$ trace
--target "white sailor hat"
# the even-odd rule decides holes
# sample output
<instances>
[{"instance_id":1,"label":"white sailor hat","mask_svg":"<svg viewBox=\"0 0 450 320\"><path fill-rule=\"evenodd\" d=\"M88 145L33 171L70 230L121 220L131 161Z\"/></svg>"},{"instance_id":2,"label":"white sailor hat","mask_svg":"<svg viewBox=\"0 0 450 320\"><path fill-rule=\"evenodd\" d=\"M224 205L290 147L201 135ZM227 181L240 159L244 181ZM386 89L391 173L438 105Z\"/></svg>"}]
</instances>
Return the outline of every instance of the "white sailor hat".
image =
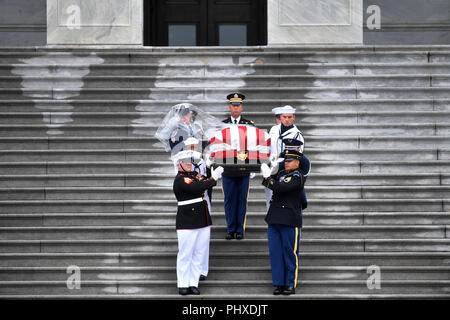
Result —
<instances>
[{"instance_id":1,"label":"white sailor hat","mask_svg":"<svg viewBox=\"0 0 450 320\"><path fill-rule=\"evenodd\" d=\"M272 109L272 113L276 114L274 115L287 114L294 114L296 110L296 109L289 105L286 105L286 106L275 108Z\"/></svg>"}]
</instances>

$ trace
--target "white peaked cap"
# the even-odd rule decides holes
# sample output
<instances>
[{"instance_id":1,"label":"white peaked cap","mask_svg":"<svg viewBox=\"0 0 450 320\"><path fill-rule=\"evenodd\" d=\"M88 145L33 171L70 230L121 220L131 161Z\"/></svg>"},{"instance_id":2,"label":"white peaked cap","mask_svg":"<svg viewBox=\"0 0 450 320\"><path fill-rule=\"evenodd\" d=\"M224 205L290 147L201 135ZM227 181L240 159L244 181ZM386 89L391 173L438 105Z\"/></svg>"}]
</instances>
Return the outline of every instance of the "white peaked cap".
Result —
<instances>
[{"instance_id":1,"label":"white peaked cap","mask_svg":"<svg viewBox=\"0 0 450 320\"><path fill-rule=\"evenodd\" d=\"M174 163L182 162L184 161L189 160L190 163L192 158L197 159L201 159L202 156L200 152L188 150L183 150L172 156L171 159Z\"/></svg>"},{"instance_id":2,"label":"white peaked cap","mask_svg":"<svg viewBox=\"0 0 450 320\"><path fill-rule=\"evenodd\" d=\"M294 114L296 110L292 106L288 105L285 106L272 109L272 113L276 114L274 115L287 114Z\"/></svg>"}]
</instances>

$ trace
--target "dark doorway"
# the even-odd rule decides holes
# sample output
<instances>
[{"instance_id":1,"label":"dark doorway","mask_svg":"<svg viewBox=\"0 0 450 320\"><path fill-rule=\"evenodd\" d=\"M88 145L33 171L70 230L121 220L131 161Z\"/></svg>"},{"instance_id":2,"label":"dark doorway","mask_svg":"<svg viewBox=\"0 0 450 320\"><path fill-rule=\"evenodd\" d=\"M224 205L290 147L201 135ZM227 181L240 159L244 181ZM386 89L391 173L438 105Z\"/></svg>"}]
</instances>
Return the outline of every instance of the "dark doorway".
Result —
<instances>
[{"instance_id":1,"label":"dark doorway","mask_svg":"<svg viewBox=\"0 0 450 320\"><path fill-rule=\"evenodd\" d=\"M144 0L144 19L145 23L144 32L144 45L153 46L250 46L267 44L267 0Z\"/></svg>"}]
</instances>

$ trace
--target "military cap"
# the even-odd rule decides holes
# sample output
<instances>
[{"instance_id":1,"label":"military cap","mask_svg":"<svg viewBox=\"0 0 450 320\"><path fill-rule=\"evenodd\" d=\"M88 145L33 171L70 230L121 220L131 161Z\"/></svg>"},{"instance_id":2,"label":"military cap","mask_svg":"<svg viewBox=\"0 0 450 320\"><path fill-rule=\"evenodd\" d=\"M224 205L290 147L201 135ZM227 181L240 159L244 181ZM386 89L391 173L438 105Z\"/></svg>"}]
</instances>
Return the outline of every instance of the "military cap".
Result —
<instances>
[{"instance_id":1,"label":"military cap","mask_svg":"<svg viewBox=\"0 0 450 320\"><path fill-rule=\"evenodd\" d=\"M286 150L284 156L285 161L298 160L300 160L302 156L302 155L299 151L295 150Z\"/></svg>"},{"instance_id":2,"label":"military cap","mask_svg":"<svg viewBox=\"0 0 450 320\"><path fill-rule=\"evenodd\" d=\"M296 150L297 148L301 148L301 147L303 144L303 142L299 140L290 138L286 139L283 139L282 141L285 147L285 150Z\"/></svg>"},{"instance_id":3,"label":"military cap","mask_svg":"<svg viewBox=\"0 0 450 320\"><path fill-rule=\"evenodd\" d=\"M191 105L189 104L180 104L175 107L175 109L176 113L182 116L187 114L191 111L190 108Z\"/></svg>"},{"instance_id":4,"label":"military cap","mask_svg":"<svg viewBox=\"0 0 450 320\"><path fill-rule=\"evenodd\" d=\"M245 100L245 95L244 95L240 93L232 93L227 96L227 100L229 100L229 103L233 105L238 105L242 104L243 100Z\"/></svg>"}]
</instances>

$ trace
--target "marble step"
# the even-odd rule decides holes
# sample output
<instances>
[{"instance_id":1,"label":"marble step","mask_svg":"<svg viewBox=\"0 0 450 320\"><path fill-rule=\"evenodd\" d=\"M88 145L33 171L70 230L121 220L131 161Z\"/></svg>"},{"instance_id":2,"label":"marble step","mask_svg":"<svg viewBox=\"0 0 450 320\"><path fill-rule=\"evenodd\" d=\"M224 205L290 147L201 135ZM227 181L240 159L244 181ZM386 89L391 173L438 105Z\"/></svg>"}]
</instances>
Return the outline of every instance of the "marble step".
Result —
<instances>
[{"instance_id":1,"label":"marble step","mask_svg":"<svg viewBox=\"0 0 450 320\"><path fill-rule=\"evenodd\" d=\"M180 63L174 62L170 64L161 65L157 63L151 64L140 63L104 64L96 64L90 65L61 63L57 65L36 61L36 63L0 64L0 76L21 75L69 75L85 72L87 67L91 76L108 76L112 75L119 76L153 76L157 75L190 76L215 76L219 75L228 76L244 72L255 75L372 75L423 74L431 75L438 74L450 74L450 63L430 63L426 62L420 63L374 63L370 62L362 63L317 63L313 62L299 63L295 62L289 63L261 63L257 60L253 63L216 65L193 63Z\"/></svg>"},{"instance_id":2,"label":"marble step","mask_svg":"<svg viewBox=\"0 0 450 320\"><path fill-rule=\"evenodd\" d=\"M203 88L236 88L235 80L226 80L226 74L199 76L192 76L168 75L164 73L163 75L151 76L110 75L106 76L96 76L88 75L81 78L73 75L56 75L50 74L27 76L0 76L0 88L27 88L49 90L55 88L75 89L86 88L176 88L180 87ZM387 87L391 88L412 87L422 88L427 87L448 87L450 83L450 70L448 74L438 74L428 75L424 74L388 75L243 75L239 77L239 81L243 82L246 87L337 87L358 88ZM233 73L229 73L228 77L233 77Z\"/></svg>"},{"instance_id":3,"label":"marble step","mask_svg":"<svg viewBox=\"0 0 450 320\"><path fill-rule=\"evenodd\" d=\"M29 52L33 53L58 52L86 53L99 52L166 52L197 52L201 51L210 52L228 52L231 50L234 52L287 52L294 51L313 52L328 51L332 50L336 52L367 52L390 51L424 51L428 50L433 51L450 51L450 46L445 44L431 45L374 45L350 44L341 44L337 45L331 44L324 45L318 44L301 45L285 47L273 46L246 46L216 47L206 46L184 47L169 47L165 46L161 47L139 47L113 48L106 46L79 47L73 46L56 47L42 46L16 47L18 46L5 46L0 48L0 52Z\"/></svg>"},{"instance_id":4,"label":"marble step","mask_svg":"<svg viewBox=\"0 0 450 320\"><path fill-rule=\"evenodd\" d=\"M130 100L118 99L112 100L107 98L100 100L74 100L70 99L60 100L48 100L42 99L38 101L32 100L0 100L0 112L34 112L38 111L45 112L91 112L95 113L102 112L163 112L172 106L184 102L189 102L208 112L222 112L222 116L228 111L227 106L223 99L199 99L184 97L180 100L165 98L158 99ZM247 99L245 105L245 113L249 112L268 113L275 107L279 107L287 104L295 106L299 114L303 112L367 112L374 111L378 112L395 111L399 112L422 111L450 111L450 99L427 99L421 98L413 99L409 98L375 99L290 99L283 98L279 99L268 98L264 99L254 96Z\"/></svg>"},{"instance_id":5,"label":"marble step","mask_svg":"<svg viewBox=\"0 0 450 320\"><path fill-rule=\"evenodd\" d=\"M3 295L19 295L23 294L48 295L97 295L120 294L143 295L167 295L178 296L178 291L175 280L146 280L98 281L83 281L80 289L74 290L68 289L66 281L0 281L0 290ZM368 289L366 280L299 280L295 295L308 294L414 294L418 293L432 295L445 295L449 298L450 281L446 280L384 280L380 289L374 290ZM268 295L273 293L272 281L226 281L210 280L203 283L198 287L204 296L231 294L255 295L260 294Z\"/></svg>"},{"instance_id":6,"label":"marble step","mask_svg":"<svg viewBox=\"0 0 450 320\"><path fill-rule=\"evenodd\" d=\"M371 62L388 63L441 63L450 61L450 52L441 49L435 51L431 48L415 48L410 47L397 50L389 48L384 51L382 47L376 51L371 49L360 49L344 51L331 50L327 48L315 51L300 48L288 50L278 48L272 51L243 49L236 50L230 49L226 51L210 50L201 47L196 51L187 51L179 52L166 50L165 48L158 52L129 50L125 51L103 51L90 50L84 55L75 55L77 52L42 52L6 51L0 52L0 58L4 64L16 64L25 62L61 64L68 63L83 65L98 64L118 64L131 63L148 64L156 63L160 64L181 63L202 63L212 65L262 63L363 63Z\"/></svg>"},{"instance_id":7,"label":"marble step","mask_svg":"<svg viewBox=\"0 0 450 320\"><path fill-rule=\"evenodd\" d=\"M176 239L176 233L175 226L128 226L88 226L66 227L0 227L0 240L4 241L15 240L74 240L94 240L121 239L130 240L139 239L143 240L147 239L152 240L172 240ZM301 234L302 239L413 239L448 239L450 242L450 226L413 226L408 225L400 226L388 226L384 225L378 226L374 225L368 226L341 226L303 226ZM267 239L267 227L262 219L258 225L246 225L245 234L245 239L251 240L262 239ZM221 225L213 225L211 232L211 239L223 239L226 233L226 224Z\"/></svg>"},{"instance_id":8,"label":"marble step","mask_svg":"<svg viewBox=\"0 0 450 320\"><path fill-rule=\"evenodd\" d=\"M137 281L160 280L176 280L176 267L171 265L166 267L80 267L80 273L83 281L111 280L116 281L130 280ZM333 266L329 267L315 266L304 266L300 265L300 280L368 280L368 266ZM67 268L61 267L0 267L0 281L67 281L68 275ZM450 267L408 266L379 266L382 274L382 280L449 280ZM270 266L252 267L235 267L211 266L206 281L254 281L258 280L271 281L271 270ZM207 282L200 282L201 286Z\"/></svg>"},{"instance_id":9,"label":"marble step","mask_svg":"<svg viewBox=\"0 0 450 320\"><path fill-rule=\"evenodd\" d=\"M147 125L121 124L113 125L103 124L99 125L93 124L88 125L67 123L61 124L39 124L0 124L0 137L45 137L50 136L85 137L125 137L150 136L156 133L157 125ZM359 136L433 136L450 135L450 124L423 123L397 124L300 124L300 129L305 136L324 136L336 135ZM271 124L258 124L259 128L269 131L272 126Z\"/></svg>"},{"instance_id":10,"label":"marble step","mask_svg":"<svg viewBox=\"0 0 450 320\"><path fill-rule=\"evenodd\" d=\"M120 226L124 225L135 226L154 226L158 225L169 226L173 226L175 220L176 212L154 213L40 213L30 213L20 214L12 213L0 214L0 219L2 227L39 227L72 226ZM440 225L450 225L450 217L444 212L346 212L308 212L308 210L303 213L303 221L305 226L318 225L326 226L329 225L351 225L355 226L364 225ZM266 214L264 210L263 212L251 212L247 213L247 221L248 225L258 225L263 221ZM219 211L211 213L214 225L225 225L225 218L224 213Z\"/></svg>"},{"instance_id":11,"label":"marble step","mask_svg":"<svg viewBox=\"0 0 450 320\"><path fill-rule=\"evenodd\" d=\"M89 240L0 240L0 252L5 253L51 253L64 252L68 253L95 252L109 252L113 253L126 252L160 252L173 251L177 250L177 239L91 239ZM433 252L450 251L450 239L385 239L381 238L375 239L302 239L299 246L301 252L321 251L322 252L379 252L390 251L413 252ZM242 250L256 252L268 252L267 239L245 239L242 241L233 241L218 239L212 239L210 242L210 251L220 251L233 252Z\"/></svg>"},{"instance_id":12,"label":"marble step","mask_svg":"<svg viewBox=\"0 0 450 320\"><path fill-rule=\"evenodd\" d=\"M173 200L8 200L2 200L0 203L0 214L5 214L13 212L18 214L25 213L87 213L91 212L106 213L123 213L176 212L176 202ZM395 211L402 212L421 212L425 211L436 212L444 212L450 210L450 199L447 198L443 199L314 199L308 198L308 212L322 212L326 211L333 212L391 212ZM266 208L265 199L254 199L250 198L248 201L248 212L265 212ZM223 200L215 199L213 195L212 212L223 212Z\"/></svg>"},{"instance_id":13,"label":"marble step","mask_svg":"<svg viewBox=\"0 0 450 320\"><path fill-rule=\"evenodd\" d=\"M60 100L69 98L73 100L112 99L138 99L142 100L151 99L159 100L165 98L173 100L182 100L187 98L199 100L222 99L229 93L230 88L197 88L193 87L161 88L153 88L149 89L139 88L77 88L73 89L60 87L42 89L36 88L0 88L0 100L22 100L28 97L34 100L47 99L55 99ZM448 99L450 87L444 86L440 87L370 87L358 88L334 87L241 87L241 91L250 98L255 97L262 99L329 99L333 98L342 99Z\"/></svg>"},{"instance_id":14,"label":"marble step","mask_svg":"<svg viewBox=\"0 0 450 320\"><path fill-rule=\"evenodd\" d=\"M0 214L0 225L4 227L58 227L81 226L173 226L176 218L176 211L172 212L115 213L103 213L95 212L81 213L77 212L71 213L26 213L20 214L11 212ZM303 212L303 224L306 226L367 226L378 225L397 226L412 225L419 226L450 225L450 216L445 212L344 212L312 212L307 210ZM257 212L248 212L246 216L246 223L248 226L259 225L263 222L266 214L265 210ZM223 210L211 212L211 215L214 225L225 225L225 217Z\"/></svg>"},{"instance_id":15,"label":"marble step","mask_svg":"<svg viewBox=\"0 0 450 320\"><path fill-rule=\"evenodd\" d=\"M156 187L172 187L175 172L171 174L164 173L158 174L112 174L78 174L74 175L60 174L26 175L22 174L12 175L0 175L0 187L7 188L54 187L147 187L151 186ZM313 186L416 186L420 185L425 187L429 186L450 185L450 174L440 173L419 173L387 174L382 172L378 173L366 174L362 173L348 174L319 174L312 172L309 176L306 187ZM260 178L250 180L251 187L260 186Z\"/></svg>"},{"instance_id":16,"label":"marble step","mask_svg":"<svg viewBox=\"0 0 450 320\"><path fill-rule=\"evenodd\" d=\"M162 149L118 149L88 150L84 149L38 150L33 149L29 150L4 150L0 151L0 162L8 162L55 161L147 161L150 159L153 161L166 161L170 160L170 154ZM321 160L327 161L332 160L340 161L345 160L350 161L363 160L397 160L410 159L417 156L417 151L412 149L390 149L362 148L360 149L309 149L306 153L310 161ZM437 149L422 149L420 156L421 160L450 160L450 149L442 148Z\"/></svg>"},{"instance_id":17,"label":"marble step","mask_svg":"<svg viewBox=\"0 0 450 320\"><path fill-rule=\"evenodd\" d=\"M88 112L33 112L29 113L19 112L0 113L0 125L7 125L18 124L27 125L59 125L61 131L65 124L100 125L121 125L136 126L135 130L143 125L152 127L159 126L160 122L166 114L165 112L149 112L104 112L98 113ZM427 112L421 111L398 112L394 111L382 111L378 112L323 112L303 113L296 115L296 123L301 127L308 124L313 125L363 125L378 124L383 125L404 124L426 124L430 123L444 125L448 125L450 118L450 111L431 111ZM274 117L272 113L268 112L246 112L245 116L254 121L256 125L268 128L274 125ZM228 115L225 113L211 113L219 119L225 119ZM152 132L144 132L142 134L152 135Z\"/></svg>"},{"instance_id":18,"label":"marble step","mask_svg":"<svg viewBox=\"0 0 450 320\"><path fill-rule=\"evenodd\" d=\"M71 265L82 267L96 266L103 267L156 267L176 265L177 251L151 252L123 252L115 253L108 251L102 252L43 253L0 253L0 267L62 267L66 268ZM428 266L449 267L450 252L425 252L415 251L407 252L403 251L367 252L322 252L314 251L308 252L300 251L301 266L368 266L372 265L385 266ZM210 266L221 266L226 265L232 267L266 267L270 266L269 252L246 252L242 250L234 252L210 251Z\"/></svg>"},{"instance_id":19,"label":"marble step","mask_svg":"<svg viewBox=\"0 0 450 320\"><path fill-rule=\"evenodd\" d=\"M174 173L173 164L168 161L164 162L154 161L106 161L102 162L98 161L93 162L71 161L52 162L0 162L0 175L32 175L63 174L65 175L74 174L151 174ZM428 160L424 161L418 160L416 161L343 161L339 162L333 161L315 161L313 171L318 174L373 174L379 172L386 174L403 174L407 173L416 174L426 172L430 174L443 173L450 172L450 161L440 160Z\"/></svg>"},{"instance_id":20,"label":"marble step","mask_svg":"<svg viewBox=\"0 0 450 320\"><path fill-rule=\"evenodd\" d=\"M193 296L189 298L194 301L217 300L236 300L237 297L243 300L290 300L294 301L313 300L353 300L357 299L376 300L448 300L448 294L358 294L338 294L297 294L286 297L277 298L270 294L216 294ZM1 299L16 300L80 300L127 300L146 299L158 301L184 300L187 299L183 296L173 294L169 295L160 295L124 294L111 294L107 295L103 294L55 295L43 295L21 294L15 295L1 295Z\"/></svg>"},{"instance_id":21,"label":"marble step","mask_svg":"<svg viewBox=\"0 0 450 320\"><path fill-rule=\"evenodd\" d=\"M160 148L160 142L154 136L139 136L131 137L127 136L105 137L72 137L51 136L47 137L0 137L0 150L78 150L82 149L86 150L131 149L139 149ZM335 148L344 149L379 149L416 148L443 149L450 147L450 135L412 136L350 136L346 135L322 136L312 136L304 135L305 143L305 155L308 149L323 148L331 149ZM445 150L441 154L445 160ZM170 158L168 152L167 155L166 159Z\"/></svg>"},{"instance_id":22,"label":"marble step","mask_svg":"<svg viewBox=\"0 0 450 320\"><path fill-rule=\"evenodd\" d=\"M0 200L120 200L170 200L175 201L172 187L152 187L72 187L18 188L0 188ZM411 198L418 199L429 199L450 198L450 185L446 186L342 186L338 188L334 186L306 186L305 189L309 199L314 199L316 200L325 199L405 199ZM255 200L261 200L265 199L265 189L262 185L251 186L249 193L249 199ZM220 182L213 197L218 200L223 200L223 194L218 190L221 186ZM260 176L258 179L261 184L262 180Z\"/></svg>"}]
</instances>

